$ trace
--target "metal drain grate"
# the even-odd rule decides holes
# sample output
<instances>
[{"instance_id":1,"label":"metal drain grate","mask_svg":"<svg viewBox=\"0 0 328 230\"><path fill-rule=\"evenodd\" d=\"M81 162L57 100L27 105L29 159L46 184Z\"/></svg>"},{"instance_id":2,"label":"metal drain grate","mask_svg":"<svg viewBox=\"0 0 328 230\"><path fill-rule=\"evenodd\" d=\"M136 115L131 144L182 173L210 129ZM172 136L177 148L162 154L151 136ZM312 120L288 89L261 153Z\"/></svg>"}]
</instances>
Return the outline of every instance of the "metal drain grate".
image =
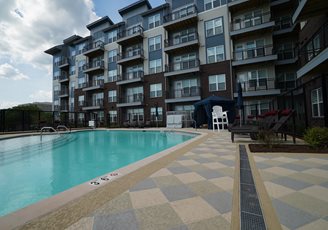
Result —
<instances>
[{"instance_id":1,"label":"metal drain grate","mask_svg":"<svg viewBox=\"0 0 328 230\"><path fill-rule=\"evenodd\" d=\"M240 145L240 198L241 230L265 230L266 228L261 208L253 178L246 149L244 145Z\"/></svg>"}]
</instances>

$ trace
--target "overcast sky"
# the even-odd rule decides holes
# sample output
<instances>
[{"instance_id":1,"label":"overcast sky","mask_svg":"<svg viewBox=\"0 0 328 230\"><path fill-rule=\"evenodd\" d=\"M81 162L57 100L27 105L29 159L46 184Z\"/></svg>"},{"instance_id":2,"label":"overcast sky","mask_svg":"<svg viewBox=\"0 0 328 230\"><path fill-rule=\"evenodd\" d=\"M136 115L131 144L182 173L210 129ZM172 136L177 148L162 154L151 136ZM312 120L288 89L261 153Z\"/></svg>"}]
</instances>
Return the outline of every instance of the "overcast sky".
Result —
<instances>
[{"instance_id":1,"label":"overcast sky","mask_svg":"<svg viewBox=\"0 0 328 230\"><path fill-rule=\"evenodd\" d=\"M49 48L62 43L63 39L75 34L83 36L87 36L89 32L85 26L91 22L96 20L100 17L107 15L115 22L121 21L121 17L116 11L138 0L29 0L0 0L0 109L14 106L22 103L52 101L52 57L43 52ZM151 5L155 7L165 2L165 0L150 0Z\"/></svg>"}]
</instances>

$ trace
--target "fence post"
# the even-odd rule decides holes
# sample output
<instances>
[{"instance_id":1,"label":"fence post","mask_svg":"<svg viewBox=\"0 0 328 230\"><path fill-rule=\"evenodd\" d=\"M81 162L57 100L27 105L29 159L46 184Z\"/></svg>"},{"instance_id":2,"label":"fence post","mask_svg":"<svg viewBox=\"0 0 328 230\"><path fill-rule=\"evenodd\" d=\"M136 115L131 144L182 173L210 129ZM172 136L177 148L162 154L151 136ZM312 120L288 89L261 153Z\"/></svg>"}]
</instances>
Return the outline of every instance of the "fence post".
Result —
<instances>
[{"instance_id":1,"label":"fence post","mask_svg":"<svg viewBox=\"0 0 328 230\"><path fill-rule=\"evenodd\" d=\"M328 127L328 109L327 102L328 104L327 95L327 82L325 76L322 74L321 78L322 82L322 89L323 105L324 121L325 127Z\"/></svg>"},{"instance_id":2,"label":"fence post","mask_svg":"<svg viewBox=\"0 0 328 230\"><path fill-rule=\"evenodd\" d=\"M291 91L292 105L292 110L295 112L292 114L293 130L293 135L292 133L293 140L294 145L296 142L295 136L296 134L296 125L295 114L296 114L294 102L294 96L293 91Z\"/></svg>"},{"instance_id":3,"label":"fence post","mask_svg":"<svg viewBox=\"0 0 328 230\"><path fill-rule=\"evenodd\" d=\"M304 84L302 88L303 92L303 99L304 109L305 123L305 127L307 130L308 126L308 120L309 122L308 117L307 108L306 93L305 86Z\"/></svg>"}]
</instances>

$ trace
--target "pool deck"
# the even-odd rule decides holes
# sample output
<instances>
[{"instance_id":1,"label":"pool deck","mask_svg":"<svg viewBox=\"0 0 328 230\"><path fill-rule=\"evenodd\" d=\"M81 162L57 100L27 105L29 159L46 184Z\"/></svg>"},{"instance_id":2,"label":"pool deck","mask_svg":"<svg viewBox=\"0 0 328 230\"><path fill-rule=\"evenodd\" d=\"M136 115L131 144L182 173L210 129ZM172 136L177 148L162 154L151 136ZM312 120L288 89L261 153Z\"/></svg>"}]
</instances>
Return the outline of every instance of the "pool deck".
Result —
<instances>
[{"instance_id":1,"label":"pool deck","mask_svg":"<svg viewBox=\"0 0 328 230\"><path fill-rule=\"evenodd\" d=\"M127 230L140 229L202 230L211 229L240 229L239 184L239 145L246 145L252 141L242 136L236 135L235 143L231 143L229 131L215 132L204 130L197 130L206 134L195 141L136 169L105 185L87 194L48 214L30 222L21 229L65 229L69 230L80 229L91 230L110 229ZM248 150L249 159L267 229L284 229L315 230L328 228L328 154L262 153L252 153Z\"/></svg>"}]
</instances>

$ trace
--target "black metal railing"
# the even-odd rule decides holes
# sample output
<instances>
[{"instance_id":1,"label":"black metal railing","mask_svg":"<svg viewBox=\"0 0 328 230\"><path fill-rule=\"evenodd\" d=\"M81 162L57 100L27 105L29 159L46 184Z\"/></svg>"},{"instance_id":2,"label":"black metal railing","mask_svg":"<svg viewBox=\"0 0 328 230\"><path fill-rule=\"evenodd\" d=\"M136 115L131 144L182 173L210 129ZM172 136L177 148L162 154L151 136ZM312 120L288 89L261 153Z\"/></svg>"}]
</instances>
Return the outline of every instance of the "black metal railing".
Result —
<instances>
[{"instance_id":1,"label":"black metal railing","mask_svg":"<svg viewBox=\"0 0 328 230\"><path fill-rule=\"evenodd\" d=\"M69 89L67 88L62 88L59 92L59 96L66 96L67 94L67 97L69 93Z\"/></svg>"},{"instance_id":2,"label":"black metal railing","mask_svg":"<svg viewBox=\"0 0 328 230\"><path fill-rule=\"evenodd\" d=\"M100 49L104 49L104 42L102 41L97 41L95 42L87 43L84 47L82 51L82 52L86 52L90 50L98 48Z\"/></svg>"},{"instance_id":3,"label":"black metal railing","mask_svg":"<svg viewBox=\"0 0 328 230\"><path fill-rule=\"evenodd\" d=\"M126 72L121 75L118 76L118 81L130 80L135 79L143 79L144 75L144 72L142 71L136 71L134 72Z\"/></svg>"},{"instance_id":4,"label":"black metal railing","mask_svg":"<svg viewBox=\"0 0 328 230\"><path fill-rule=\"evenodd\" d=\"M167 97L171 99L180 98L189 97L200 96L201 94L201 88L198 86L194 86L192 87L187 87L180 89L175 89L167 92Z\"/></svg>"},{"instance_id":5,"label":"black metal railing","mask_svg":"<svg viewBox=\"0 0 328 230\"><path fill-rule=\"evenodd\" d=\"M181 35L179 38L165 39L165 43L164 41L165 47L167 47L174 46L189 42L193 41L198 40L198 33L196 32L191 32L193 33L184 34L186 35Z\"/></svg>"},{"instance_id":6,"label":"black metal railing","mask_svg":"<svg viewBox=\"0 0 328 230\"><path fill-rule=\"evenodd\" d=\"M104 80L102 79L98 79L100 80L95 80L83 83L83 88L90 87L95 87L99 86L100 87L104 87Z\"/></svg>"},{"instance_id":7,"label":"black metal railing","mask_svg":"<svg viewBox=\"0 0 328 230\"><path fill-rule=\"evenodd\" d=\"M68 111L69 110L69 106L66 104L64 105L60 105L60 110Z\"/></svg>"},{"instance_id":8,"label":"black metal railing","mask_svg":"<svg viewBox=\"0 0 328 230\"><path fill-rule=\"evenodd\" d=\"M121 97L119 101L119 103L128 103L143 102L144 100L144 94L140 94L142 93L138 94L130 95L123 97Z\"/></svg>"},{"instance_id":9,"label":"black metal railing","mask_svg":"<svg viewBox=\"0 0 328 230\"><path fill-rule=\"evenodd\" d=\"M183 70L185 70L195 68L200 66L200 62L199 59L195 59L191 60L183 61L171 63L170 64L165 66L165 71L168 72Z\"/></svg>"},{"instance_id":10,"label":"black metal railing","mask_svg":"<svg viewBox=\"0 0 328 230\"><path fill-rule=\"evenodd\" d=\"M119 60L135 57L140 55L142 58L144 54L144 50L140 48L136 49L133 50L129 51L128 51L121 53L120 52L117 56L117 60Z\"/></svg>"},{"instance_id":11,"label":"black metal railing","mask_svg":"<svg viewBox=\"0 0 328 230\"><path fill-rule=\"evenodd\" d=\"M262 78L260 79L251 79L246 81L240 82L242 86L242 88L244 92L253 91L266 90L273 89L277 88L275 86L275 81L274 79L266 78Z\"/></svg>"},{"instance_id":12,"label":"black metal railing","mask_svg":"<svg viewBox=\"0 0 328 230\"><path fill-rule=\"evenodd\" d=\"M264 45L266 46L257 47L249 49L246 49L235 51L233 53L234 60L243 60L260 57L271 55L273 55L274 54L273 45Z\"/></svg>"},{"instance_id":13,"label":"black metal railing","mask_svg":"<svg viewBox=\"0 0 328 230\"><path fill-rule=\"evenodd\" d=\"M277 52L278 60L285 60L292 59L298 56L297 54L298 50L297 48L293 48L289 49L279 50Z\"/></svg>"},{"instance_id":14,"label":"black metal railing","mask_svg":"<svg viewBox=\"0 0 328 230\"><path fill-rule=\"evenodd\" d=\"M191 6L186 7L179 10L171 13L164 16L164 23L165 23L178 20L188 16L190 15L197 14L198 12L197 7L195 5L191 5Z\"/></svg>"},{"instance_id":15,"label":"black metal railing","mask_svg":"<svg viewBox=\"0 0 328 230\"><path fill-rule=\"evenodd\" d=\"M55 62L54 64L55 66L59 66L69 64L69 58L64 56L60 57L59 61Z\"/></svg>"},{"instance_id":16,"label":"black metal railing","mask_svg":"<svg viewBox=\"0 0 328 230\"><path fill-rule=\"evenodd\" d=\"M141 25L138 25L121 31L117 34L118 39L119 39L133 35L139 35L143 33L144 29Z\"/></svg>"},{"instance_id":17,"label":"black metal railing","mask_svg":"<svg viewBox=\"0 0 328 230\"><path fill-rule=\"evenodd\" d=\"M275 19L275 25L274 29L275 31L291 28L293 24L292 21L292 17L290 16L286 16L288 17L282 17Z\"/></svg>"},{"instance_id":18,"label":"black metal railing","mask_svg":"<svg viewBox=\"0 0 328 230\"><path fill-rule=\"evenodd\" d=\"M83 107L93 107L100 106L102 109L104 102L104 100L102 99L97 99L95 100L90 100L84 101L84 103Z\"/></svg>"},{"instance_id":19,"label":"black metal railing","mask_svg":"<svg viewBox=\"0 0 328 230\"><path fill-rule=\"evenodd\" d=\"M69 79L68 76L68 74L67 73L62 71L59 77L59 81L64 81Z\"/></svg>"},{"instance_id":20,"label":"black metal railing","mask_svg":"<svg viewBox=\"0 0 328 230\"><path fill-rule=\"evenodd\" d=\"M254 16L250 17L246 17L242 18L234 19L231 25L231 30L233 31L237 31L246 28L248 28L263 24L269 22L271 19L271 12L267 12Z\"/></svg>"},{"instance_id":21,"label":"black metal railing","mask_svg":"<svg viewBox=\"0 0 328 230\"><path fill-rule=\"evenodd\" d=\"M104 61L93 61L95 62L90 62L85 64L84 66L83 64L83 70L87 70L89 69L96 68L98 67L103 69L104 67Z\"/></svg>"}]
</instances>

